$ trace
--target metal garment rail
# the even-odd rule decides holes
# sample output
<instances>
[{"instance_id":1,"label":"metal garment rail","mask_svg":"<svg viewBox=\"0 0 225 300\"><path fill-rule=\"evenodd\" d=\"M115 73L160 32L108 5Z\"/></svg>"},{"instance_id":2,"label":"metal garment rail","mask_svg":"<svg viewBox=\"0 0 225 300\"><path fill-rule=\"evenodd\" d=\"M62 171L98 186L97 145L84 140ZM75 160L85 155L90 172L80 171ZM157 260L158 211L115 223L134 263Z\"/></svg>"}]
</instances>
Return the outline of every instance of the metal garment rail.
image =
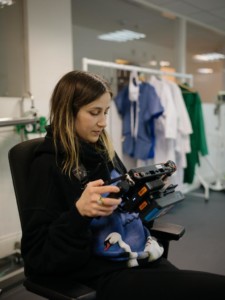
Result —
<instances>
[{"instance_id":1,"label":"metal garment rail","mask_svg":"<svg viewBox=\"0 0 225 300\"><path fill-rule=\"evenodd\" d=\"M163 71L154 69L141 67L132 65L124 65L116 63L104 61L97 60L85 58L83 58L82 61L82 68L84 71L88 71L88 65L107 67L115 69L131 71L136 71L150 74L155 75L162 75L173 76L177 78L180 78L187 79L191 88L193 85L193 75L191 74L180 73Z\"/></svg>"},{"instance_id":2,"label":"metal garment rail","mask_svg":"<svg viewBox=\"0 0 225 300\"><path fill-rule=\"evenodd\" d=\"M164 75L171 76L188 80L189 86L193 88L193 75L191 74L173 72L169 72L148 68L131 65L125 65L111 62L92 59L87 58L83 58L82 61L82 67L83 71L88 71L88 66L91 65L95 66L106 67L114 69L130 71L134 71L146 73L154 75ZM205 190L203 198L204 197L207 201L209 198L209 185L197 170L196 173L202 186L203 186ZM202 197L202 194L197 193L194 195L201 197Z\"/></svg>"}]
</instances>

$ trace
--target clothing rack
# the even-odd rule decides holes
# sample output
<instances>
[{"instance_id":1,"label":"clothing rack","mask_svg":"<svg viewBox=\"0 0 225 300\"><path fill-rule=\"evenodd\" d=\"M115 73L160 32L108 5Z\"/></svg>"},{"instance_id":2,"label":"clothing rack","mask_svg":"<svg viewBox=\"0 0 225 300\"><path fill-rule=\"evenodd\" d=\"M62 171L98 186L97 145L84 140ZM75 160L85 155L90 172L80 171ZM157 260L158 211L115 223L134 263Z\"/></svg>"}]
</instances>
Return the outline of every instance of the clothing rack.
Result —
<instances>
[{"instance_id":1,"label":"clothing rack","mask_svg":"<svg viewBox=\"0 0 225 300\"><path fill-rule=\"evenodd\" d=\"M110 62L97 60L85 58L83 58L82 61L82 68L84 71L88 71L88 65L107 67L115 69L130 71L134 71L146 73L154 75L164 75L171 76L188 80L190 87L193 87L193 75L191 74L180 73L174 72L161 71L161 70L154 69L142 67L131 65L126 65Z\"/></svg>"},{"instance_id":2,"label":"clothing rack","mask_svg":"<svg viewBox=\"0 0 225 300\"><path fill-rule=\"evenodd\" d=\"M148 68L136 66L134 65L125 65L111 62L92 59L87 58L83 58L82 61L82 67L83 71L88 71L88 66L91 65L95 66L106 67L121 70L131 71L135 71L154 75L161 75L172 76L177 78L181 78L187 80L190 87L193 87L193 75L191 74L172 72L163 71L155 69ZM205 190L204 194L204 198L208 200L209 196L209 185L199 173L200 172L196 171L196 174L201 184L204 188ZM195 193L195 197L196 196L202 197L202 195L198 193Z\"/></svg>"}]
</instances>

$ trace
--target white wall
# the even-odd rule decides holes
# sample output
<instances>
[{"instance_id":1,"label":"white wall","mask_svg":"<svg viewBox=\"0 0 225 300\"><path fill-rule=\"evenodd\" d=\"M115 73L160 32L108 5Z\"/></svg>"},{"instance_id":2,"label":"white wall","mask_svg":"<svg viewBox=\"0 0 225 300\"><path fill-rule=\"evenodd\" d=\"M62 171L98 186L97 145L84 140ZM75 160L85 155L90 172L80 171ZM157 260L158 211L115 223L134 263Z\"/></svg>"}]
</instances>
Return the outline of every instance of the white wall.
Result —
<instances>
[{"instance_id":1,"label":"white wall","mask_svg":"<svg viewBox=\"0 0 225 300\"><path fill-rule=\"evenodd\" d=\"M73 69L73 55L72 32L71 0L37 0L26 0L27 10L27 38L28 60L28 70L30 81L29 91L34 95L35 103L41 115L47 116L49 111L49 101L53 88L60 77L65 73Z\"/></svg>"}]
</instances>

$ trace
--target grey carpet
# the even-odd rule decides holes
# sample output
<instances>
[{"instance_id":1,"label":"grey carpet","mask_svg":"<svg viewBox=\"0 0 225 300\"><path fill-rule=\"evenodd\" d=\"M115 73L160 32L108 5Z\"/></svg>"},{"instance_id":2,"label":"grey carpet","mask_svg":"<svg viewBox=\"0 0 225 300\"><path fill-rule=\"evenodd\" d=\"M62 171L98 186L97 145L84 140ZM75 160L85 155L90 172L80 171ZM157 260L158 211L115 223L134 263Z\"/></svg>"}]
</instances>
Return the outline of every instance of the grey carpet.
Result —
<instances>
[{"instance_id":1,"label":"grey carpet","mask_svg":"<svg viewBox=\"0 0 225 300\"><path fill-rule=\"evenodd\" d=\"M164 221L179 224L185 227L186 231L183 237L178 241L172 241L170 245L169 254L169 260L181 269L188 269L204 271L225 275L225 191L219 192L210 190L210 197L208 201L201 197L198 197L190 193L185 195L185 200L180 203L175 207L170 210L167 214L161 217L160 221ZM204 195L200 188L197 192L201 195Z\"/></svg>"}]
</instances>

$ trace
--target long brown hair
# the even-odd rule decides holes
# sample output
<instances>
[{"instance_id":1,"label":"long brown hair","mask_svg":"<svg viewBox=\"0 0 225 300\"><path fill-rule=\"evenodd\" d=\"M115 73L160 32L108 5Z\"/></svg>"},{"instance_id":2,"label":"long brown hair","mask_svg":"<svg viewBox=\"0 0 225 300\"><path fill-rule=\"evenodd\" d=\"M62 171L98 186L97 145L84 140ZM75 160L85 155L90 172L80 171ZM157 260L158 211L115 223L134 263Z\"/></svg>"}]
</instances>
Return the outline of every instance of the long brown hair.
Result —
<instances>
[{"instance_id":1,"label":"long brown hair","mask_svg":"<svg viewBox=\"0 0 225 300\"><path fill-rule=\"evenodd\" d=\"M75 129L75 121L77 114L82 106L89 104L97 99L107 92L112 96L112 91L107 81L100 76L89 72L79 71L71 71L63 76L56 85L53 91L50 102L50 124L52 128L55 147L57 152L57 146L59 141L65 153L65 159L62 166L63 172L71 175L71 172L74 167L77 169L79 168L79 144ZM99 140L104 146L108 154L109 159L112 159L115 153L110 139L106 131L104 129L100 136Z\"/></svg>"}]
</instances>

